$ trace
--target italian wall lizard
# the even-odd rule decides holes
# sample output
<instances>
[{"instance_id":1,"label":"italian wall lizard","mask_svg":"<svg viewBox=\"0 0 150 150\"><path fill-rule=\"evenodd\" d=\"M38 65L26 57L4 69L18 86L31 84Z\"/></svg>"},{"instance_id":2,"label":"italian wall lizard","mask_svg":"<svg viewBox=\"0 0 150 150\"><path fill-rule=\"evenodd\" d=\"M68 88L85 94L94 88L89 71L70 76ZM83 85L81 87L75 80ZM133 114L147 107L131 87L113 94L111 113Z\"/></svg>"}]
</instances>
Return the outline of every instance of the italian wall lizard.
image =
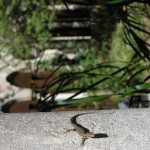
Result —
<instances>
[{"instance_id":1,"label":"italian wall lizard","mask_svg":"<svg viewBox=\"0 0 150 150\"><path fill-rule=\"evenodd\" d=\"M84 143L86 139L95 137L95 134L91 132L86 128L76 122L76 118L81 115L88 114L90 113L83 113L81 114L80 114L73 116L70 120L71 123L74 128L75 129L71 129L67 130L67 132L70 131L76 131L81 137L82 135L82 141L81 145L84 145Z\"/></svg>"}]
</instances>

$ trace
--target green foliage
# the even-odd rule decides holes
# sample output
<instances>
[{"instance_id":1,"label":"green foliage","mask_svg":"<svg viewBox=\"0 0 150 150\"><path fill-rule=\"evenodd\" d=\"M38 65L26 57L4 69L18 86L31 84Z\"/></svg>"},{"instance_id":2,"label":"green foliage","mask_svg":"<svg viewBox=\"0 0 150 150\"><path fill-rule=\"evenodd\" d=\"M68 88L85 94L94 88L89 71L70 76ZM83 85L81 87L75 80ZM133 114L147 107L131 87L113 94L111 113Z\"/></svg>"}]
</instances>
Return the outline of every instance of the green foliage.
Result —
<instances>
[{"instance_id":1,"label":"green foliage","mask_svg":"<svg viewBox=\"0 0 150 150\"><path fill-rule=\"evenodd\" d=\"M143 36L145 33L149 36L150 32L144 29L145 25L141 21L143 16L149 18L150 18L146 10L145 5L138 4L132 5L128 4L135 2L144 3L148 3L148 1L142 1L112 0L103 1L99 0L91 1L86 0L84 1L75 1L77 0L72 1L66 0L66 2L71 2L79 4L86 4L90 5L94 4L106 4L113 5L114 8L118 17L122 23L121 25L122 31L118 30L115 34L115 40L111 42L116 46L112 46L112 47L115 54L112 58L112 51L109 52L109 56L107 62L97 61L98 57L94 54L91 58L91 53L87 52L85 47L84 52L87 60L83 62L81 60L81 64L87 66L83 70L74 72L70 74L67 78L70 82L63 82L64 77L59 76L59 82L57 82L58 86L54 92L44 101L46 101L50 98L50 102L55 99L56 95L61 92L65 89L66 90L70 88L72 84L77 82L84 83L75 87L78 91L72 96L62 101L50 103L50 107L66 105L71 104L82 103L97 102L105 100L109 98L115 98L118 102L123 97L137 93L141 93L149 91L150 85L148 82L150 76L145 76L146 73L150 74L149 73L150 68L149 63L146 63L150 58L149 44L144 40ZM93 89L97 92L93 93L96 95L102 90L111 92L113 94L108 94L89 97L78 99L73 99L78 95L83 92L87 92ZM126 42L130 47L123 44L122 40L123 36L124 32L124 38ZM128 5L124 8L123 5ZM126 55L126 58L123 58L124 55ZM54 85L49 85L50 88ZM128 56L127 53L131 53ZM98 88L98 92L96 91Z\"/></svg>"},{"instance_id":2,"label":"green foliage","mask_svg":"<svg viewBox=\"0 0 150 150\"><path fill-rule=\"evenodd\" d=\"M124 91L120 91L120 93L108 94L96 96L92 96L78 99L67 100L63 101L65 100L61 101L57 101L52 105L59 105L57 106L62 105L75 104L82 103L97 102L107 100L109 98L114 99L119 102L120 101L122 100L120 99L135 92L147 89L148 88L150 88L150 83L145 83L143 84L137 85L133 87L129 87L124 89Z\"/></svg>"},{"instance_id":3,"label":"green foliage","mask_svg":"<svg viewBox=\"0 0 150 150\"><path fill-rule=\"evenodd\" d=\"M0 37L2 40L0 41L1 45L4 45L9 52L13 53L16 57L25 59L29 57L30 57L31 53L33 53L29 51L37 51L37 53L47 48L51 35L50 30L52 26L52 21L53 21L55 17L55 13L54 4L46 0L35 1L35 0L31 1L11 0L4 1L6 0L2 0L0 4L1 13L0 14L1 21L0 26L0 33L1 37Z\"/></svg>"},{"instance_id":4,"label":"green foliage","mask_svg":"<svg viewBox=\"0 0 150 150\"><path fill-rule=\"evenodd\" d=\"M113 5L114 10L122 23L121 26L123 29L125 40L131 47L133 52L129 47L125 46L121 40L122 36L122 32L118 30L114 34L115 40L112 41L112 51L109 52L109 56L107 62L102 62L100 59L86 44L81 47L75 44L76 51L80 52L77 57L78 61L80 61L78 67L74 67L68 64L63 63L71 68L68 72L53 78L50 74L51 82L42 86L41 96L45 98L42 103L46 102L46 107L50 107L64 105L80 103L85 103L102 101L112 97L117 99L118 102L122 97L136 93L145 92L150 89L150 84L147 83L150 77L149 74L150 66L148 62L150 59L150 55L149 45L142 36L145 34L150 35L149 31L144 29L145 26L140 22L143 16L149 18L149 12L146 12L146 5L141 6L138 3L149 4L148 0L130 0L132 1L124 0L81 0L63 0L63 2L73 3L81 5ZM11 52L16 56L26 58L31 54L30 51L35 50L39 52L49 47L49 40L51 36L50 30L52 26L52 22L55 18L55 12L54 5L52 5L50 10L50 2L46 0L34 1L8 0L6 1L2 0L0 3L0 10L1 8L0 16L1 20L0 25L0 39L1 49L4 48ZM76 93L67 99L59 102L54 102L56 96L61 92L75 89ZM83 92L88 92L94 89L95 96L79 99L72 99L76 96ZM96 94L102 90L111 92L111 94L100 95L96 96ZM52 94L48 95L48 90L51 88L55 90ZM58 71L62 67L58 67L54 72ZM134 5L128 5L134 2L138 2ZM144 76L147 72L149 76ZM127 56L126 53L132 53ZM105 47L105 43L103 43L104 49ZM115 55L111 55L114 51ZM127 58L123 58L124 54ZM143 14L140 16L137 14Z\"/></svg>"}]
</instances>

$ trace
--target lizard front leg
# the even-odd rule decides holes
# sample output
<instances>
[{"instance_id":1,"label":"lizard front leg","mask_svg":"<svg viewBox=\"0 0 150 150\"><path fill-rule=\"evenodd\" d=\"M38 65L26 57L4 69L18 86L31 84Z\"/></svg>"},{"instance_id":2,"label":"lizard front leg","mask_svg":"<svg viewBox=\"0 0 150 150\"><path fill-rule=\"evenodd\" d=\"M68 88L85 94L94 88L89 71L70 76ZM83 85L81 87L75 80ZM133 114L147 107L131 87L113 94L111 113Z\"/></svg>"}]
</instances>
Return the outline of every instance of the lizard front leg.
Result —
<instances>
[{"instance_id":1,"label":"lizard front leg","mask_svg":"<svg viewBox=\"0 0 150 150\"><path fill-rule=\"evenodd\" d=\"M64 129L67 131L65 132L64 133L72 131L76 131L75 127L74 129Z\"/></svg>"},{"instance_id":2,"label":"lizard front leg","mask_svg":"<svg viewBox=\"0 0 150 150\"><path fill-rule=\"evenodd\" d=\"M87 138L82 138L81 146L83 146L85 141Z\"/></svg>"}]
</instances>

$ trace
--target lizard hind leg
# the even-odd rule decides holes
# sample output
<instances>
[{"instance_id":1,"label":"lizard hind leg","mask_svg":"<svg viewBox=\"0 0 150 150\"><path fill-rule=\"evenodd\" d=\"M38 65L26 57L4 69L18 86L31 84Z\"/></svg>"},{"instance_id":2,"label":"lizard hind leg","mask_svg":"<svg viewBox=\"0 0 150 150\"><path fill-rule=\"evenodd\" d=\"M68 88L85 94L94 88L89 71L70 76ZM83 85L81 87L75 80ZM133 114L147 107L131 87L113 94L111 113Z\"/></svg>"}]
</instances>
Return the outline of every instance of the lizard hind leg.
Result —
<instances>
[{"instance_id":1,"label":"lizard hind leg","mask_svg":"<svg viewBox=\"0 0 150 150\"><path fill-rule=\"evenodd\" d=\"M87 138L82 138L81 146L83 146L85 141Z\"/></svg>"}]
</instances>

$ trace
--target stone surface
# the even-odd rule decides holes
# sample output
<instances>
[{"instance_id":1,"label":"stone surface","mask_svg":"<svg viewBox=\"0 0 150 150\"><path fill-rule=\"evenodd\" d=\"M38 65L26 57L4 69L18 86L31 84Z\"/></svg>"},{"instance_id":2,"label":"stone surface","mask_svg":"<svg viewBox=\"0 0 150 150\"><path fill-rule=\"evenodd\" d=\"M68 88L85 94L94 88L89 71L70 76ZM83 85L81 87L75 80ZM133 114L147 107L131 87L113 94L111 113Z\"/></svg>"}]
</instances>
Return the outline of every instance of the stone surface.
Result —
<instances>
[{"instance_id":1,"label":"stone surface","mask_svg":"<svg viewBox=\"0 0 150 150\"><path fill-rule=\"evenodd\" d=\"M86 111L67 112L51 113L53 112L43 113L31 113L9 114L0 113L0 131L1 135L0 142L0 149L3 150L65 150L150 150L150 109L129 109L127 110L118 110L96 111L89 111L93 113L88 114L84 114L78 117L77 122L87 128L92 132L98 134L105 133L109 136L106 138L91 138L86 140L84 146L80 146L82 137L73 131L65 133L65 129L69 129L73 128L69 121L71 117L77 114L83 113Z\"/></svg>"}]
</instances>

